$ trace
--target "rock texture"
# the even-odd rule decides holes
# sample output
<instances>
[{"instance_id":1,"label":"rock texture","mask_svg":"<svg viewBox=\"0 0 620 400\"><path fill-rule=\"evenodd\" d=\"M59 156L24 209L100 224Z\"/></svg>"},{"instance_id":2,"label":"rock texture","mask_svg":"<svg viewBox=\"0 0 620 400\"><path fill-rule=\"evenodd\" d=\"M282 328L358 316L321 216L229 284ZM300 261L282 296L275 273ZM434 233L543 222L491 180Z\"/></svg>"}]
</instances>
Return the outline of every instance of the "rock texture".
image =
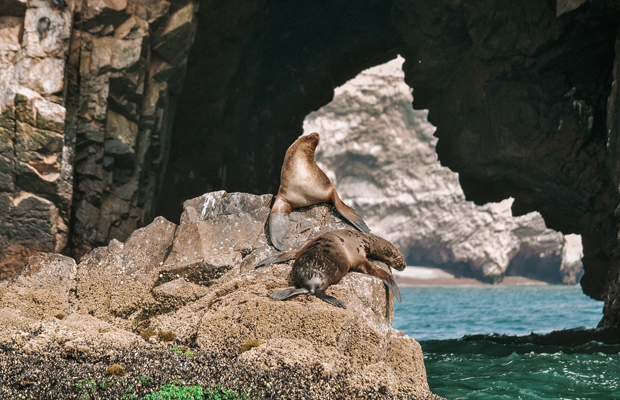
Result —
<instances>
[{"instance_id":1,"label":"rock texture","mask_svg":"<svg viewBox=\"0 0 620 400\"><path fill-rule=\"evenodd\" d=\"M34 256L22 274L0 287L0 317L3 327L0 337L0 349L33 357L49 355L95 361L126 350L144 351L156 345L152 337L158 331L160 337L211 354L221 354L224 361L234 359L240 370L261 371L293 371L299 368L320 368L324 375L314 385L337 375L350 393L369 392L380 398L423 398L432 396L428 387L421 348L415 340L392 328L394 297L377 278L357 273L349 274L329 290L347 305L347 309L336 308L312 296L302 296L283 302L271 301L267 294L291 286L290 263L253 268L257 262L275 252L264 233L272 197L219 191L186 201L180 226L159 217L149 225L134 232L125 243L113 240L109 246L95 249L76 266L71 258L55 254ZM320 205L296 211L291 215L292 232L287 241L289 248L298 248L309 239L336 228L351 227L339 219L332 206ZM272 380L268 385L282 385L281 378ZM326 398L345 398L329 394Z\"/></svg>"},{"instance_id":2,"label":"rock texture","mask_svg":"<svg viewBox=\"0 0 620 400\"><path fill-rule=\"evenodd\" d=\"M196 25L196 5L190 0L171 3L164 1L75 1L63 10L53 10L51 0L29 1L27 7L16 0L6 0L1 7L14 15L0 16L0 246L0 279L12 276L23 267L28 256L39 251L54 252L64 251L79 256L112 239L126 240L131 232L153 218L152 211L166 157L172 119ZM40 33L36 28L42 18L49 18L49 29Z\"/></svg>"},{"instance_id":3,"label":"rock texture","mask_svg":"<svg viewBox=\"0 0 620 400\"><path fill-rule=\"evenodd\" d=\"M411 89L404 83L403 58L398 58L390 62L367 70L336 90L333 102L308 115L304 123L304 133L321 132L321 141L316 154L317 161L336 186L341 196L359 209L372 230L397 245L410 265L425 263L454 268L460 266L463 272L487 281L500 282L506 274L523 275L557 283L575 283L582 266L579 259L565 257L565 240L562 234L546 228L543 218L537 212L513 218L510 210L511 200L479 206L467 201L458 181L458 175L439 163L435 149L435 129L426 119L427 111L413 111ZM579 247L571 251L581 252Z\"/></svg>"},{"instance_id":4,"label":"rock texture","mask_svg":"<svg viewBox=\"0 0 620 400\"><path fill-rule=\"evenodd\" d=\"M27 257L39 251L56 252L63 250L68 243L73 179L72 136L65 132L66 109L63 102L65 64L69 49L69 39L72 27L72 14L70 10L52 12L48 4L42 0L30 2L29 8L15 4L6 4L8 15L0 14L0 280L15 275L24 265ZM44 17L49 17L50 27L42 38L36 30L37 21Z\"/></svg>"}]
</instances>

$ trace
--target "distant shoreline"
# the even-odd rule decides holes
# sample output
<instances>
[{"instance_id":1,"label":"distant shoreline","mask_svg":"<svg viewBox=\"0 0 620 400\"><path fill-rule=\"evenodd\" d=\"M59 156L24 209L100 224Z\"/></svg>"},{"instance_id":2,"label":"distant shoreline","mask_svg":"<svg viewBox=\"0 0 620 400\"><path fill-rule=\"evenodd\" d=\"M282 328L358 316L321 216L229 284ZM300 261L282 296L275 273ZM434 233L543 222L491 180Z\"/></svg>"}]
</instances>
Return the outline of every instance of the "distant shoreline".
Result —
<instances>
[{"instance_id":1,"label":"distant shoreline","mask_svg":"<svg viewBox=\"0 0 620 400\"><path fill-rule=\"evenodd\" d=\"M483 282L474 278L457 277L449 272L436 268L409 266L403 271L393 271L396 282L399 286L452 286L471 285L490 286L490 283ZM549 285L549 283L521 276L506 276L499 285L507 285L511 286L520 285Z\"/></svg>"}]
</instances>

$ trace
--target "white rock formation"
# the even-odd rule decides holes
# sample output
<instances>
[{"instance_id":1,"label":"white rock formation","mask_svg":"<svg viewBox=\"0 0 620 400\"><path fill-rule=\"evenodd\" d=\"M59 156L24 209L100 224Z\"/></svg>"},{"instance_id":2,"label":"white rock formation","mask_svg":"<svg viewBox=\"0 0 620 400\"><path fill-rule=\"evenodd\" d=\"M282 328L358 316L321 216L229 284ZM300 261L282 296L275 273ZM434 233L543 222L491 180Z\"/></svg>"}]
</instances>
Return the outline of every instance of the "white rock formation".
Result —
<instances>
[{"instance_id":1,"label":"white rock formation","mask_svg":"<svg viewBox=\"0 0 620 400\"><path fill-rule=\"evenodd\" d=\"M371 230L396 244L410 263L462 266L469 265L474 276L492 282L500 282L506 273L526 275L553 282L574 283L581 268L580 260L565 249L563 234L547 229L541 215L536 212L513 218L510 208L513 199L480 207L466 200L458 181L458 174L440 165L435 150L436 139L433 135L435 129L426 119L427 112L413 110L411 89L405 84L402 66L403 59L399 57L389 63L369 69L336 90L333 102L306 117L303 133L319 132L321 137L316 156L318 163L328 175L345 201L358 207ZM575 254L581 254L578 247Z\"/></svg>"}]
</instances>

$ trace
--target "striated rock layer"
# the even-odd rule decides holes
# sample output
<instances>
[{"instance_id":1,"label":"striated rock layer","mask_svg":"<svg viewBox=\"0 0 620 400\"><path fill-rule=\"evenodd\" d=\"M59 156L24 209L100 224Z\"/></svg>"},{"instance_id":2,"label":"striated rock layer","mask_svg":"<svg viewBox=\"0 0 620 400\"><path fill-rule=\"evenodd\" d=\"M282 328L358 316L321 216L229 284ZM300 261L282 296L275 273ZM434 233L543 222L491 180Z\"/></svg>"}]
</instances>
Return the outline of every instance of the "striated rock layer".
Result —
<instances>
[{"instance_id":1,"label":"striated rock layer","mask_svg":"<svg viewBox=\"0 0 620 400\"><path fill-rule=\"evenodd\" d=\"M421 347L414 339L392 328L394 298L379 278L352 272L327 290L347 305L346 309L334 307L313 296L301 296L285 301L272 301L266 295L293 285L290 276L291 263L253 268L257 262L275 252L264 233L272 197L219 191L186 201L180 226L159 217L147 226L134 232L125 243L113 240L109 246L95 249L76 266L73 259L56 254L33 256L24 272L0 288L0 348L9 353L30 357L54 357L94 361L122 356L123 349L157 350L153 334L200 351L204 354L220 354L222 362L236 363L238 371L248 371L248 378L221 374L222 382L261 395L252 376L259 371L283 371L280 376L272 374L263 386L284 388L287 371L319 369L323 376L294 386L327 385L333 377L339 377L337 387L355 399L361 393L376 398L434 398L428 387ZM287 250L300 247L310 239L332 229L352 228L340 220L332 206L318 205L291 213L292 230L286 241ZM301 398L347 398L329 391L302 396ZM300 398L281 394L280 398Z\"/></svg>"},{"instance_id":2,"label":"striated rock layer","mask_svg":"<svg viewBox=\"0 0 620 400\"><path fill-rule=\"evenodd\" d=\"M305 134L315 131L322 133L316 155L317 161L330 177L344 199L356 205L373 231L395 243L403 252L409 264L425 263L455 267L465 263L469 268L462 272L487 281L500 282L506 274L523 275L552 282L574 284L582 267L579 258L575 259L569 251L579 253L580 249L567 244L562 234L546 228L539 213L531 213L513 218L510 210L511 200L479 206L467 201L458 181L458 175L439 164L435 150L436 139L433 135L435 129L426 119L427 111L412 110L411 90L404 82L403 59L399 58L388 63L367 70L337 89L333 101L319 110L308 115L304 123Z\"/></svg>"},{"instance_id":3,"label":"striated rock layer","mask_svg":"<svg viewBox=\"0 0 620 400\"><path fill-rule=\"evenodd\" d=\"M51 0L29 1L27 5L14 0L5 0L0 7L11 15L0 15L0 200L0 279L12 276L23 267L28 256L39 251L72 253L79 256L112 239L126 240L131 232L153 218L152 213L161 175L164 169L173 115L196 25L195 14L197 7L191 0L170 3L166 1L70 1L67 8L55 11ZM50 26L42 32L37 28L46 17Z\"/></svg>"}]
</instances>

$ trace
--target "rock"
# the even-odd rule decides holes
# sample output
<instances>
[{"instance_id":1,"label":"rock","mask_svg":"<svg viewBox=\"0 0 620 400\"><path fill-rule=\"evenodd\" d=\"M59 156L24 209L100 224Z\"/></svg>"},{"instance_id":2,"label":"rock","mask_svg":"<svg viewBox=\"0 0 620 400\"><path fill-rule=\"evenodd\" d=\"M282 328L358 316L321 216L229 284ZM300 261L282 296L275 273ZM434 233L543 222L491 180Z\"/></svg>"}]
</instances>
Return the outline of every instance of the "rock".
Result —
<instances>
[{"instance_id":1,"label":"rock","mask_svg":"<svg viewBox=\"0 0 620 400\"><path fill-rule=\"evenodd\" d=\"M35 124L37 128L41 129L50 130L55 132L64 133L66 109L59 105L43 99L35 99L33 104L36 110Z\"/></svg>"},{"instance_id":2,"label":"rock","mask_svg":"<svg viewBox=\"0 0 620 400\"><path fill-rule=\"evenodd\" d=\"M135 348L144 342L140 337L132 333L117 328L92 316L77 314L71 314L62 318L49 318L43 321L30 324L24 329L17 333L13 334L10 341L5 341L2 345L8 349L18 349L25 354L42 354L59 352L66 358L84 358L92 360L96 360L108 353L110 349Z\"/></svg>"},{"instance_id":3,"label":"rock","mask_svg":"<svg viewBox=\"0 0 620 400\"><path fill-rule=\"evenodd\" d=\"M169 332L170 340L218 357L221 363L235 362L235 371L267 371L266 384L280 385L278 371L317 370L322 377L314 378L306 384L317 384L336 375L341 386L354 393L368 391L398 395L404 398L432 396L428 387L421 348L415 340L392 328L394 297L376 277L357 273L349 274L327 290L346 304L347 309L334 307L313 296L301 296L282 302L269 300L267 294L290 286L290 263L253 268L257 261L274 252L263 233L272 197L219 191L186 201L181 225L177 226L160 217L144 228L135 231L125 243L112 240L108 247L94 249L77 267L70 258L57 255L42 255L31 258L30 266L18 277L0 287L0 321L8 328L0 334L0 349L29 356L58 355L62 358L95 362L103 357L119 358L125 349L159 349L166 343L146 342L134 333ZM328 230L351 226L340 220L331 205L319 205L296 210L291 214L292 228L288 245L300 246L308 240ZM240 380L238 374L235 378L222 375L217 379L255 391L254 382ZM305 373L296 379L310 379L311 374Z\"/></svg>"},{"instance_id":4,"label":"rock","mask_svg":"<svg viewBox=\"0 0 620 400\"><path fill-rule=\"evenodd\" d=\"M373 231L395 243L403 253L409 264L424 263L452 266L466 264L470 270L462 272L490 282L500 282L505 274L523 274L556 283L565 282L576 283L576 276L581 266L578 262L565 269L561 269L564 240L560 233L547 229L541 215L536 212L513 218L510 208L512 201L490 204L480 207L466 200L458 181L458 175L440 165L435 150L434 128L426 119L426 111L414 111L410 105L413 100L410 89L405 83L401 66L404 59L400 58L365 71L338 89L331 103L308 116L304 124L305 133L317 131L322 135L317 151L317 161L330 177L345 202L356 205Z\"/></svg>"},{"instance_id":5,"label":"rock","mask_svg":"<svg viewBox=\"0 0 620 400\"><path fill-rule=\"evenodd\" d=\"M37 323L37 320L32 318L26 317L21 315L21 310L9 307L5 307L0 309L0 325L3 329L0 330L0 343L5 343L10 340L13 334L26 330L29 325Z\"/></svg>"},{"instance_id":6,"label":"rock","mask_svg":"<svg viewBox=\"0 0 620 400\"><path fill-rule=\"evenodd\" d=\"M89 314L104 320L110 320L114 318L131 320L131 316L135 317L146 309L154 306L155 302L151 290L159 278L159 271L175 233L176 225L162 218L157 218L148 226L135 231L129 238L125 244L113 240L108 248L98 248L85 257L79 266L78 271L76 293L80 301L77 309L80 313ZM130 326L123 323L122 326L126 328Z\"/></svg>"},{"instance_id":7,"label":"rock","mask_svg":"<svg viewBox=\"0 0 620 400\"><path fill-rule=\"evenodd\" d=\"M51 12L51 0L48 2L43 2L37 7L29 8L26 12L24 22L24 32L23 43L28 57L33 59L40 58L45 58L51 60L56 58L56 62L60 64L61 71L64 72L64 60L69 50L69 40L71 36L72 22L73 16L71 11L67 9L61 11ZM37 29L38 21L44 17L50 19L50 25L43 38L41 38ZM44 80L55 80L59 77L53 76L40 75L39 78L44 78ZM59 80L64 82L64 74Z\"/></svg>"},{"instance_id":8,"label":"rock","mask_svg":"<svg viewBox=\"0 0 620 400\"><path fill-rule=\"evenodd\" d=\"M93 41L93 47L91 63L91 72L95 75L100 75L109 71L116 71L128 69L140 61L142 50L143 38L139 38L131 40L119 40L112 37L101 37Z\"/></svg>"},{"instance_id":9,"label":"rock","mask_svg":"<svg viewBox=\"0 0 620 400\"><path fill-rule=\"evenodd\" d=\"M168 282L154 288L153 293L154 298L161 306L164 311L162 312L167 312L175 310L190 302L192 302L202 297L207 294L208 290L205 286L195 284L187 281L183 277L175 280Z\"/></svg>"},{"instance_id":10,"label":"rock","mask_svg":"<svg viewBox=\"0 0 620 400\"><path fill-rule=\"evenodd\" d=\"M7 307L18 309L28 317L40 320L49 317L59 315L66 315L70 313L70 293L75 290L76 266L75 261L68 257L57 254L39 254L29 258L29 263L22 273L9 284L0 288L0 308Z\"/></svg>"},{"instance_id":11,"label":"rock","mask_svg":"<svg viewBox=\"0 0 620 400\"><path fill-rule=\"evenodd\" d=\"M191 2L184 7L180 9L170 16L160 32L157 33L154 39L154 50L165 59L174 65L178 65L186 56L189 50L188 44L192 44L196 29L194 4Z\"/></svg>"},{"instance_id":12,"label":"rock","mask_svg":"<svg viewBox=\"0 0 620 400\"><path fill-rule=\"evenodd\" d=\"M2 16L0 19L0 50L5 51L9 50L12 51L18 51L20 48L20 38L23 33L23 18L11 16Z\"/></svg>"},{"instance_id":13,"label":"rock","mask_svg":"<svg viewBox=\"0 0 620 400\"><path fill-rule=\"evenodd\" d=\"M265 267L245 274L233 271L213 285L208 295L170 315L155 318L150 321L156 329L177 329L180 342L190 342L194 337L199 347L211 350L223 349L228 352L239 352L242 346L249 341L258 340L261 344L243 353L240 358L259 368L273 369L285 365L320 363L327 373L338 373L346 369L351 385L358 387L369 385L385 385L392 391L404 390L410 393L422 394L427 389L419 383L424 381L422 353L419 345L411 338L391 328L393 313L394 297L390 294L388 304L384 286L377 278L355 273L349 274L338 284L330 288L331 292L347 306L346 310L334 307L313 296L300 296L286 302L275 302L266 297L268 293L292 286L289 278L290 264ZM196 324L191 330L191 325L185 325L184 322L192 321Z\"/></svg>"},{"instance_id":14,"label":"rock","mask_svg":"<svg viewBox=\"0 0 620 400\"><path fill-rule=\"evenodd\" d=\"M63 91L64 86L64 71L65 67L64 60L55 58L48 57L41 59L35 59L25 58L15 66L19 84L45 95L49 95Z\"/></svg>"},{"instance_id":15,"label":"rock","mask_svg":"<svg viewBox=\"0 0 620 400\"><path fill-rule=\"evenodd\" d=\"M24 261L30 256L41 251L52 252L56 250L58 228L57 224L59 211L51 201L27 192L21 192L14 198L5 193L0 193L0 205L5 211L0 217L0 273L0 280L9 278L23 269L26 264Z\"/></svg>"}]
</instances>

